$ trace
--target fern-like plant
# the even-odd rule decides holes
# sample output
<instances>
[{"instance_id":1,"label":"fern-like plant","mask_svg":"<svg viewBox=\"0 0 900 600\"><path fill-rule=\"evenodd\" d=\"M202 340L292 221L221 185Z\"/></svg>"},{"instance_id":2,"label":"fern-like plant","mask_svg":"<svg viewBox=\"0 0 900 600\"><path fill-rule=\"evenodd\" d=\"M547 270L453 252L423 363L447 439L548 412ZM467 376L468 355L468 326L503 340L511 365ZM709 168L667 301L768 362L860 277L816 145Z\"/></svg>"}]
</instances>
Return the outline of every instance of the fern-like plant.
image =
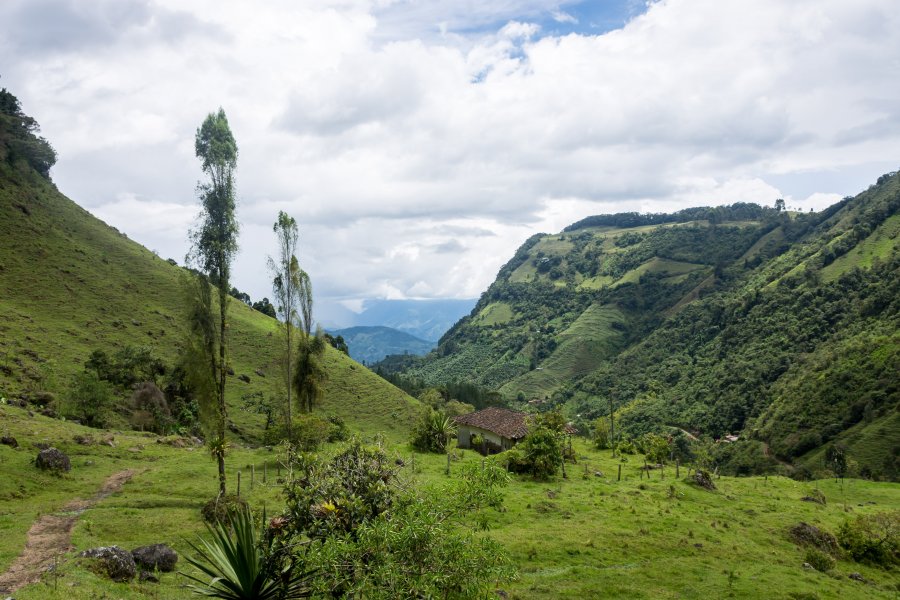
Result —
<instances>
[{"instance_id":1,"label":"fern-like plant","mask_svg":"<svg viewBox=\"0 0 900 600\"><path fill-rule=\"evenodd\" d=\"M312 574L297 567L289 561L283 568L278 567L280 561L274 560L261 544L260 538L248 509L244 508L233 513L228 524L219 522L213 525L206 525L212 538L208 540L200 539L198 544L188 542L196 556L186 556L187 561L210 579L186 573L181 574L198 584L188 586L195 594L227 600L284 600L309 597L311 593L309 584Z\"/></svg>"}]
</instances>

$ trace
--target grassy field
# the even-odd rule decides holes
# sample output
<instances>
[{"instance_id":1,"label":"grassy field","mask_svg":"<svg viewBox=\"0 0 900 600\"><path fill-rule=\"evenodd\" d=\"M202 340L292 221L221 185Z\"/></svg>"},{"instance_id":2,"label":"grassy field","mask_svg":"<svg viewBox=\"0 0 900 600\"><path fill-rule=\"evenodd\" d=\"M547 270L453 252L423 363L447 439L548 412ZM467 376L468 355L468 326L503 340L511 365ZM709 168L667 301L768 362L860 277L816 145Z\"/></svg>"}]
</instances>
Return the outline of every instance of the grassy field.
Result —
<instances>
[{"instance_id":1,"label":"grassy field","mask_svg":"<svg viewBox=\"0 0 900 600\"><path fill-rule=\"evenodd\" d=\"M706 491L686 482L686 468L676 480L674 467L652 471L649 480L640 477L640 456L624 463L576 439L577 464L567 464L567 477L541 483L517 475L509 486L502 510L486 509L487 534L502 543L519 569L518 579L498 584L512 598L706 598L710 597L849 598L896 598L898 581L895 574L842 559L829 574L803 568L806 551L789 540L787 529L802 521L832 532L845 520L859 514L900 509L900 488L894 484L848 480L842 485L831 480L803 483L779 477L716 479L717 491ZM190 598L180 574L162 574L160 584L115 584L93 574L74 557L78 550L112 544L127 548L164 541L183 554L189 541L204 531L199 515L200 505L215 492L215 465L201 448L180 448L158 443L153 436L112 431L116 446L75 444L71 436L91 432L98 439L105 433L38 416L30 417L20 408L0 407L5 429L19 440L20 449L0 447L0 572L6 569L23 547L28 526L40 515L55 512L70 499L91 497L106 476L127 468L137 472L122 490L81 514L72 536L73 551L61 554L58 571L15 593L16 600L123 598ZM228 457L229 489L235 490L237 469L242 472L242 494L257 511L278 512L282 501L276 478L277 450L237 448ZM73 472L59 477L39 473L30 463L36 442L49 442L71 453ZM446 480L444 456L416 454L403 470L420 486ZM450 477L456 477L462 462L482 460L472 451L455 451ZM816 487L826 495L827 506L800 501ZM388 443L389 452L407 458L413 453L406 444ZM850 572L859 572L870 584L848 579ZM256 475L250 487L251 464ZM622 480L616 480L621 463ZM188 569L182 558L179 569Z\"/></svg>"}]
</instances>

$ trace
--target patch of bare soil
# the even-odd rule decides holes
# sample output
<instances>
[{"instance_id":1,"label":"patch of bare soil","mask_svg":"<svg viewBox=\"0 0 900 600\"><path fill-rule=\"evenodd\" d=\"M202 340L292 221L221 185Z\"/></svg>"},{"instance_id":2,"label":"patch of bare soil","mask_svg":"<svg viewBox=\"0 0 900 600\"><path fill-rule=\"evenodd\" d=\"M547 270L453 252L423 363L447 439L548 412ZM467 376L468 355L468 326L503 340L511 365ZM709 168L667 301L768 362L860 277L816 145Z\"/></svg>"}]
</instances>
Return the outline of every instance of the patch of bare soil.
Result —
<instances>
[{"instance_id":1,"label":"patch of bare soil","mask_svg":"<svg viewBox=\"0 0 900 600\"><path fill-rule=\"evenodd\" d=\"M89 500L73 500L56 513L43 516L34 523L27 533L26 545L21 555L17 558L6 572L0 575L0 594L10 594L24 586L39 581L43 572L53 565L55 559L60 555L72 549L70 544L71 532L80 514L101 500L120 490L123 485L135 474L135 470L126 470L108 477L98 492Z\"/></svg>"}]
</instances>

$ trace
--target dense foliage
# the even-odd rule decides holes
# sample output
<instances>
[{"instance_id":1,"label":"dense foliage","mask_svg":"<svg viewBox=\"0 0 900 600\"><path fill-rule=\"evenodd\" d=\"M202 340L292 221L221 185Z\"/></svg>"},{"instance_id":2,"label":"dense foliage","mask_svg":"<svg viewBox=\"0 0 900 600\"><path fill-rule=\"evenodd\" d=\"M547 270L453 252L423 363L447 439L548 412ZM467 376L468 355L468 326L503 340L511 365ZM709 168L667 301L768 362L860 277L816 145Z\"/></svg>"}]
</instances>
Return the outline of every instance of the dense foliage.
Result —
<instances>
[{"instance_id":1,"label":"dense foliage","mask_svg":"<svg viewBox=\"0 0 900 600\"><path fill-rule=\"evenodd\" d=\"M0 161L4 161L10 165L22 164L38 173L45 178L49 179L50 168L55 164L57 158L56 153L48 141L39 135L40 128L36 120L23 112L18 98L4 88L0 90Z\"/></svg>"},{"instance_id":2,"label":"dense foliage","mask_svg":"<svg viewBox=\"0 0 900 600\"><path fill-rule=\"evenodd\" d=\"M507 555L497 543L475 532L472 515L485 507L499 507L508 475L492 461L481 467L473 462L464 467L460 478L438 489L419 491L401 483L397 464L379 446L366 446L355 440L330 460L310 455L295 455L290 462L294 468L285 489L287 508L283 516L273 520L269 535L277 548L299 548L294 553L306 568L314 571L313 587L318 594L339 597L394 598L440 597L445 598L492 598L494 584L513 575ZM307 537L311 543L297 547L296 541Z\"/></svg>"}]
</instances>

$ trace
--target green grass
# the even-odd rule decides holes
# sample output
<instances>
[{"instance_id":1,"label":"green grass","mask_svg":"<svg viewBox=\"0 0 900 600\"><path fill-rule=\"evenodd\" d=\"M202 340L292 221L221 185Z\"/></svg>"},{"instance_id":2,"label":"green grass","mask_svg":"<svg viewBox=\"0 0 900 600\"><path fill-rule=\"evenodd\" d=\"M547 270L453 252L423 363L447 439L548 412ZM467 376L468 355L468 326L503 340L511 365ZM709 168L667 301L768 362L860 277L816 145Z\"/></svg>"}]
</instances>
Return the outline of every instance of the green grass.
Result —
<instances>
[{"instance_id":1,"label":"green grass","mask_svg":"<svg viewBox=\"0 0 900 600\"><path fill-rule=\"evenodd\" d=\"M897 244L897 238L900 233L900 215L893 215L887 219L866 238L847 253L839 257L826 267L821 270L821 275L824 281L833 281L837 279L843 274L854 268L870 268L876 259L887 259Z\"/></svg>"},{"instance_id":2,"label":"green grass","mask_svg":"<svg viewBox=\"0 0 900 600\"><path fill-rule=\"evenodd\" d=\"M681 280L679 277L707 267L700 264L676 261L657 257L655 257L628 272L612 284L613 287L628 283L637 283L642 275L646 273L659 273L668 275L672 283L677 283Z\"/></svg>"},{"instance_id":3,"label":"green grass","mask_svg":"<svg viewBox=\"0 0 900 600\"><path fill-rule=\"evenodd\" d=\"M618 460L576 439L577 465L567 464L568 478L542 482L516 476L508 488L503 510L486 509L487 534L502 543L519 569L519 579L499 586L513 598L661 598L770 597L774 589L780 594L812 594L818 598L895 598L897 581L892 573L841 559L830 575L802 569L805 551L788 540L787 529L802 520L832 532L848 517L900 508L900 489L894 484L847 480L843 488L832 480L802 483L779 477L717 478L718 491L707 492L685 482L685 468L677 481L672 466L643 480L639 474L640 456L622 464L622 481L616 481ZM153 436L113 431L118 446L75 446L70 436L90 429L38 416L31 418L21 408L1 407L0 413L7 428L23 445L18 451L0 445L0 524L0 569L5 569L22 548L25 531L40 514L54 511L71 499L90 497L109 474L128 468L139 471L121 491L81 514L71 539L75 550L61 556L58 580L51 574L14 594L18 600L191 598L178 574L162 574L160 584L116 584L96 576L80 565L74 554L89 547L114 544L127 548L164 541L183 555L189 550L186 541L205 532L198 513L202 503L216 491L215 464L201 448L192 450L157 444ZM276 514L283 502L273 467L279 453L262 449L236 448L228 455L229 489L235 491L237 469L242 471L242 493L256 510ZM48 441L73 453L73 472L61 477L42 475L28 465L34 441ZM417 486L436 484L446 480L444 456L416 454L403 470ZM816 486L829 499L825 506L800 501ZM27 489L27 498L8 498L15 481ZM391 445L389 451L408 458L413 452L403 443ZM874 585L865 585L848 579L849 572L859 572ZM457 451L462 461L481 461L481 457L470 451ZM255 465L255 485L250 489L250 464ZM452 464L450 478L458 475L460 462ZM262 483L263 462L268 465L266 485ZM178 569L190 569L181 557Z\"/></svg>"},{"instance_id":4,"label":"green grass","mask_svg":"<svg viewBox=\"0 0 900 600\"><path fill-rule=\"evenodd\" d=\"M507 323L514 318L514 313L511 306L507 303L503 302L495 302L488 305L478 313L473 320L473 324L481 326L490 326Z\"/></svg>"}]
</instances>

